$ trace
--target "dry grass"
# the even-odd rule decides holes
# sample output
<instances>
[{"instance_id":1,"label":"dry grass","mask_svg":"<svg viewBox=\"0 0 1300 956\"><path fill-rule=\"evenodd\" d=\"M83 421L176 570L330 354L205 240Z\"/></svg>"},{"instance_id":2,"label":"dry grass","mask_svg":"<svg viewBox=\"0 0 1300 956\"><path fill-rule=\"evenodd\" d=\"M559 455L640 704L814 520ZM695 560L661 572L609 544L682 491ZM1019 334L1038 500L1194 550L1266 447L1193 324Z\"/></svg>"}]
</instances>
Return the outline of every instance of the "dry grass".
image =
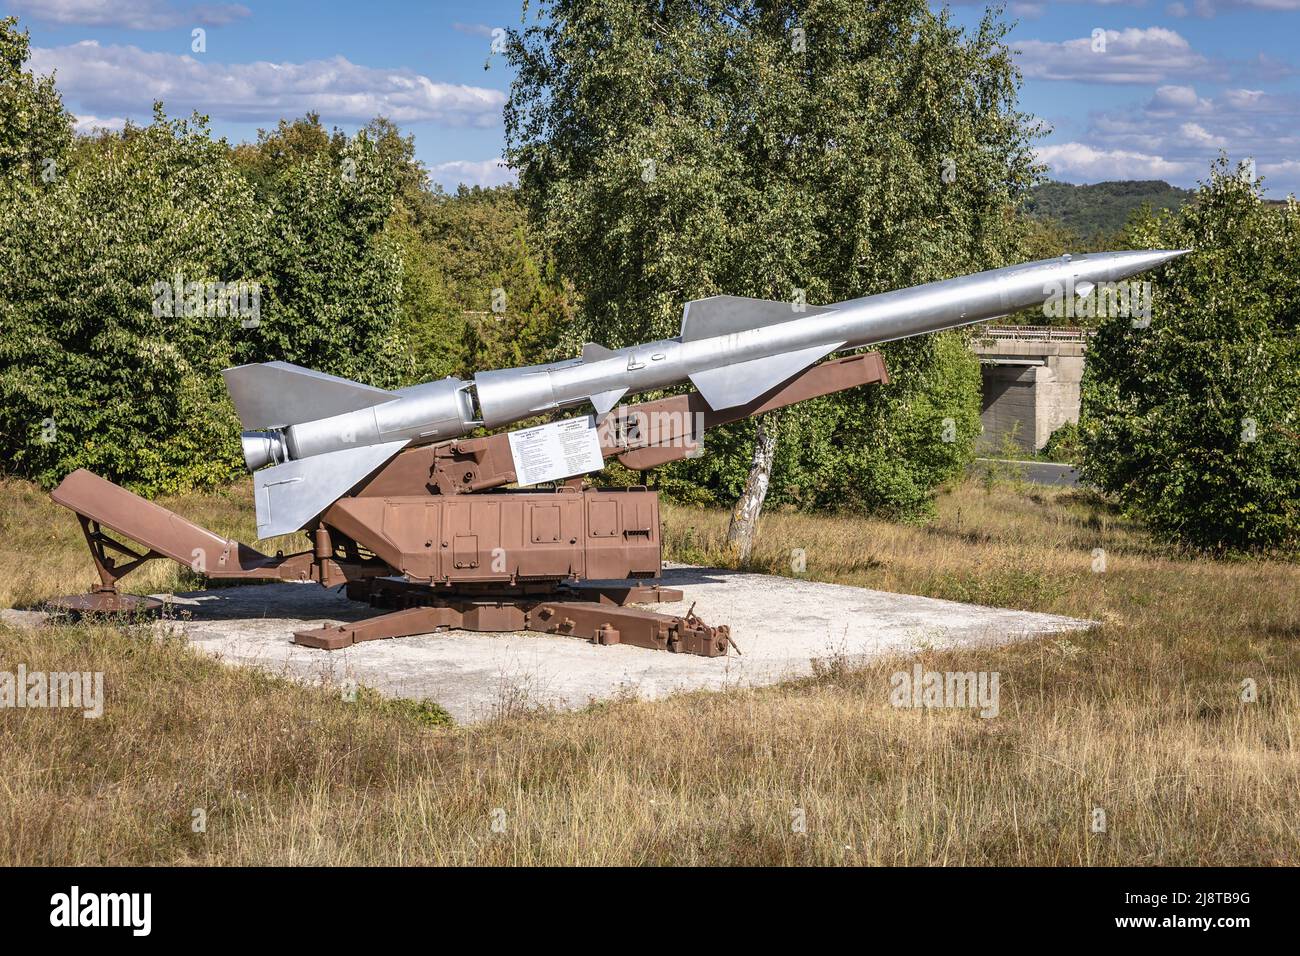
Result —
<instances>
[{"instance_id":1,"label":"dry grass","mask_svg":"<svg viewBox=\"0 0 1300 956\"><path fill-rule=\"evenodd\" d=\"M72 513L50 501L47 494L29 482L0 478L0 607L22 607L35 604L60 593L83 591L98 581L79 525ZM219 534L247 542L256 541L256 523L252 508L251 485L245 484L209 494L157 499L159 503ZM203 580L188 569L168 561L152 561L124 579L120 587L125 592L144 594L191 589L200 586ZM257 543L258 549L270 553L282 548L287 553L306 549L304 537L284 536Z\"/></svg>"},{"instance_id":2,"label":"dry grass","mask_svg":"<svg viewBox=\"0 0 1300 956\"><path fill-rule=\"evenodd\" d=\"M755 691L686 694L655 702L621 700L573 714L526 713L468 728L430 727L416 712L295 685L202 658L177 640L109 628L62 627L30 632L0 627L0 669L104 670L107 712L99 721L52 711L0 711L0 863L514 863L1263 864L1300 862L1300 649L1300 567L1280 561L1215 563L1171 554L1085 496L970 483L943 498L935 524L918 528L858 519L771 515L764 523L754 565L788 574L790 548L806 549L808 577L1095 617L1106 623L1092 632L1011 647L924 655L927 669L1001 672L1001 716L987 721L967 711L898 710L888 705L888 676L910 660L852 669L828 660L814 679ZM1 487L0 585L11 602L77 588L89 574L75 522L20 483ZM669 556L690 561L722 556L723 514L667 508ZM248 533L247 500L234 493L179 502L176 510L223 531ZM1107 811L1107 833L1090 832L1093 807ZM1242 703L1240 682L1257 681L1259 701ZM208 812L205 834L190 827L195 808ZM1092 571L1094 548L1106 549L1106 571ZM806 833L794 832L796 808L806 815Z\"/></svg>"}]
</instances>

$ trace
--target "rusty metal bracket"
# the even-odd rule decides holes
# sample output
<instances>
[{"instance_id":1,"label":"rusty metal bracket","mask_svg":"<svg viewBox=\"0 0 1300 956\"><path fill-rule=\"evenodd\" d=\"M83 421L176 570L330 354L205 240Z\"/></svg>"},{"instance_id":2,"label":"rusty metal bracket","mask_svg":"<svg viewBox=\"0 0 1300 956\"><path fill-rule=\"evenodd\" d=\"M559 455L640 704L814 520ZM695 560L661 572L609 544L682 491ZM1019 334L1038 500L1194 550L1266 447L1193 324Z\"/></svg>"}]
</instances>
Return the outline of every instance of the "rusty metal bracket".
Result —
<instances>
[{"instance_id":1,"label":"rusty metal bracket","mask_svg":"<svg viewBox=\"0 0 1300 956\"><path fill-rule=\"evenodd\" d=\"M116 592L116 582L129 573L150 560L165 556L151 549L142 554L136 553L104 532L99 522L78 513L78 519L96 567L101 584L93 590L100 592ZM130 558L126 564L119 565L116 558L108 554L110 550Z\"/></svg>"},{"instance_id":2,"label":"rusty metal bracket","mask_svg":"<svg viewBox=\"0 0 1300 956\"><path fill-rule=\"evenodd\" d=\"M548 592L487 595L480 593L457 593L389 579L350 583L347 597L393 611L360 622L294 632L295 644L334 651L365 641L458 629L494 632L526 630L584 638L601 645L623 644L710 657L724 656L733 644L727 626L709 627L694 614L694 606L684 617L623 606L626 602L651 598L678 600L681 593L667 588L628 586L556 587Z\"/></svg>"}]
</instances>

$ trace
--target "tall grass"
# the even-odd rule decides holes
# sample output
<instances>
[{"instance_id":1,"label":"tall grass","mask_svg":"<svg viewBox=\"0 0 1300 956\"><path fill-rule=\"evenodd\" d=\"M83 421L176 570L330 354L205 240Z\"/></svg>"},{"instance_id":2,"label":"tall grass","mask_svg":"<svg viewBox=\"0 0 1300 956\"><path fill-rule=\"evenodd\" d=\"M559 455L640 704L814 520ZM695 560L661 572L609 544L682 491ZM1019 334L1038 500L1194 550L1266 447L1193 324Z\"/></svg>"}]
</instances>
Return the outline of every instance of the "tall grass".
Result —
<instances>
[{"instance_id":1,"label":"tall grass","mask_svg":"<svg viewBox=\"0 0 1300 956\"><path fill-rule=\"evenodd\" d=\"M1001 716L983 720L970 711L897 709L889 705L889 676L913 662L888 659L863 668L828 660L807 680L761 689L613 701L568 714L505 707L496 721L469 727L430 726L426 711L388 706L365 692L349 703L336 689L299 686L201 657L179 640L140 630L82 627L0 628L0 669L103 670L107 688L105 716L95 721L64 711L0 710L0 863L509 863L1264 864L1300 862L1300 586L1300 568L1284 561L1210 562L1167 550L1084 494L971 484L942 497L938 521L922 528L854 518L769 515L750 566L792 576L791 549L805 550L805 577L1093 617L1104 623L1090 632L1002 648L924 654L925 669L1000 672ZM20 483L5 484L0 561L8 600L74 590L90 569L74 522ZM724 513L665 508L668 557L727 564ZM248 533L248 501L234 494L190 498L169 506L228 533ZM1247 678L1259 688L1257 701L1241 699ZM1105 832L1094 832L1095 810L1105 811Z\"/></svg>"}]
</instances>

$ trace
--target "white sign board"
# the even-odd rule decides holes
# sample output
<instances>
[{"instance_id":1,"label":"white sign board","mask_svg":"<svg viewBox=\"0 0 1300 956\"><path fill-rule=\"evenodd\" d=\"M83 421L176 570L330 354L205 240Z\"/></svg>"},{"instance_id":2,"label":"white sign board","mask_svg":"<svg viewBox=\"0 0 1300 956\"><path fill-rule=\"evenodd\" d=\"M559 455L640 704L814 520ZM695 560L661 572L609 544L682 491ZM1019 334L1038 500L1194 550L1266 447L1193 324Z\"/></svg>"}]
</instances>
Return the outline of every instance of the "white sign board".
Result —
<instances>
[{"instance_id":1,"label":"white sign board","mask_svg":"<svg viewBox=\"0 0 1300 956\"><path fill-rule=\"evenodd\" d=\"M599 470L604 466L597 431L589 417L564 420L546 425L510 432L508 436L517 482L521 485L530 485L562 479Z\"/></svg>"}]
</instances>

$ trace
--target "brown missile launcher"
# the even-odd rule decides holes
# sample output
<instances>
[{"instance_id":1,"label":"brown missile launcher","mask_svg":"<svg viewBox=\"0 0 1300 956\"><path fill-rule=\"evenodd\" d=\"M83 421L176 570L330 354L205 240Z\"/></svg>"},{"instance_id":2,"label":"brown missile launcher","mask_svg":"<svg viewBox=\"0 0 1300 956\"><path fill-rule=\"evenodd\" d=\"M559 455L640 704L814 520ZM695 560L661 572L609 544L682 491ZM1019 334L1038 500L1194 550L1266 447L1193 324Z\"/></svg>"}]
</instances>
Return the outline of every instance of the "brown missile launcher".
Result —
<instances>
[{"instance_id":1,"label":"brown missile launcher","mask_svg":"<svg viewBox=\"0 0 1300 956\"><path fill-rule=\"evenodd\" d=\"M268 555L240 542L228 540L87 471L72 472L50 496L77 514L100 579L89 593L51 600L51 606L82 614L156 609L158 601L118 592L118 580L148 560L174 559L213 580L317 582L385 612L360 622L294 633L293 641L313 648L338 649L363 641L458 629L485 631L531 630L713 657L726 654L732 645L726 625L708 626L692 613L672 615L630 606L681 601L682 592L659 586L662 548L657 494L643 486L613 489L590 488L579 473L546 490L508 488L519 480L509 432L419 445L402 450L330 504L305 530L309 546L298 553ZM715 410L696 392L612 409L596 425L601 456L639 472L701 452L704 430L821 396L889 379L880 353L869 351L807 368L746 404Z\"/></svg>"}]
</instances>

